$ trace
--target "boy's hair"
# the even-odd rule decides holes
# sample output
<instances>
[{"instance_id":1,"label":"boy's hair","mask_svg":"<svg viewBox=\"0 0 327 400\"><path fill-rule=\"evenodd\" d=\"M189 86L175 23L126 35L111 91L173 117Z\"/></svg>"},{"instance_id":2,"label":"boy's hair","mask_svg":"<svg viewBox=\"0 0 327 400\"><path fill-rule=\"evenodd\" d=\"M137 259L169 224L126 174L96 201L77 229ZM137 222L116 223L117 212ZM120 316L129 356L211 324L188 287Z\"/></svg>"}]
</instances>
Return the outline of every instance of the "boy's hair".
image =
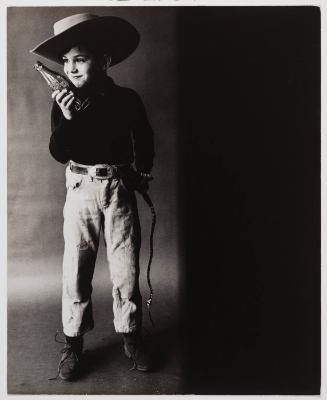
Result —
<instances>
[{"instance_id":1,"label":"boy's hair","mask_svg":"<svg viewBox=\"0 0 327 400\"><path fill-rule=\"evenodd\" d=\"M105 61L105 58L110 58L110 54L108 54L108 51L104 51L103 47L99 44L95 44L93 40L92 44L90 41L84 41L81 43L77 43L74 45L69 47L62 51L60 55L59 54L59 58L62 62L62 57L74 47L79 47L84 49L93 54L97 61L101 64Z\"/></svg>"}]
</instances>

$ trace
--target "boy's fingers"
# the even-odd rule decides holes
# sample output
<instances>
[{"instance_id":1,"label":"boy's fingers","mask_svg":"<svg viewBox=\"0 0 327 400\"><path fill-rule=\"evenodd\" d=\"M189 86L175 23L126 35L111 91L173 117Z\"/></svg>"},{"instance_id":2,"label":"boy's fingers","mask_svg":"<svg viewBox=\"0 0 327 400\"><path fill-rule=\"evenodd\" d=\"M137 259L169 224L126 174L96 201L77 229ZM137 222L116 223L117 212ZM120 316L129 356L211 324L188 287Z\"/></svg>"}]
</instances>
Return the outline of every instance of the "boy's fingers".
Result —
<instances>
[{"instance_id":1,"label":"boy's fingers","mask_svg":"<svg viewBox=\"0 0 327 400\"><path fill-rule=\"evenodd\" d=\"M62 98L66 95L67 91L67 89L63 89L62 91L57 94L56 99L56 100L58 103L61 102Z\"/></svg>"},{"instance_id":2,"label":"boy's fingers","mask_svg":"<svg viewBox=\"0 0 327 400\"><path fill-rule=\"evenodd\" d=\"M73 102L74 101L74 97L72 97L68 102L66 105L66 108L69 108Z\"/></svg>"},{"instance_id":3,"label":"boy's fingers","mask_svg":"<svg viewBox=\"0 0 327 400\"><path fill-rule=\"evenodd\" d=\"M53 99L57 96L60 91L59 90L55 90L51 95L51 96Z\"/></svg>"},{"instance_id":4,"label":"boy's fingers","mask_svg":"<svg viewBox=\"0 0 327 400\"><path fill-rule=\"evenodd\" d=\"M70 93L62 99L61 104L65 107L67 107L68 102L70 101L73 96L73 93Z\"/></svg>"}]
</instances>

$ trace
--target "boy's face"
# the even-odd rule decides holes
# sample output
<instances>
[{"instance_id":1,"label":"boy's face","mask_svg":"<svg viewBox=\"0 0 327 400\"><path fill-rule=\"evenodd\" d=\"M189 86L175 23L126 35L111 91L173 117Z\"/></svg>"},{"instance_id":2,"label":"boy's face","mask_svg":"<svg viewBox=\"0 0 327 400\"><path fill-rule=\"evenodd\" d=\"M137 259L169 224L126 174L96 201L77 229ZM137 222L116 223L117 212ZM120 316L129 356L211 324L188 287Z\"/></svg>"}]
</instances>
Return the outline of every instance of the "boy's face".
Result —
<instances>
[{"instance_id":1,"label":"boy's face","mask_svg":"<svg viewBox=\"0 0 327 400\"><path fill-rule=\"evenodd\" d=\"M91 84L103 73L103 69L102 69L98 59L96 58L94 54L82 46L75 46L63 55L62 58L64 65L64 72L76 88L81 88L87 85Z\"/></svg>"}]
</instances>

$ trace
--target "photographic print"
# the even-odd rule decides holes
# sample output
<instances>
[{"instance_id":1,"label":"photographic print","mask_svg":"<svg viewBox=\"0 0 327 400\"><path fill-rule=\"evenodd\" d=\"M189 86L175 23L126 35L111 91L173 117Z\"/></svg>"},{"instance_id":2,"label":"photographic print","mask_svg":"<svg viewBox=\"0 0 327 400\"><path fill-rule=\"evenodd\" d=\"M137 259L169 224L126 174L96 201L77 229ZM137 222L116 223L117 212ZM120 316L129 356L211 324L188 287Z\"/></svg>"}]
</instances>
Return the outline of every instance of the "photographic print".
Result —
<instances>
[{"instance_id":1,"label":"photographic print","mask_svg":"<svg viewBox=\"0 0 327 400\"><path fill-rule=\"evenodd\" d=\"M149 395L174 394L218 395L318 395L320 391L320 217L320 52L320 7L309 6L122 6L23 6L7 8L7 258L7 394Z\"/></svg>"}]
</instances>

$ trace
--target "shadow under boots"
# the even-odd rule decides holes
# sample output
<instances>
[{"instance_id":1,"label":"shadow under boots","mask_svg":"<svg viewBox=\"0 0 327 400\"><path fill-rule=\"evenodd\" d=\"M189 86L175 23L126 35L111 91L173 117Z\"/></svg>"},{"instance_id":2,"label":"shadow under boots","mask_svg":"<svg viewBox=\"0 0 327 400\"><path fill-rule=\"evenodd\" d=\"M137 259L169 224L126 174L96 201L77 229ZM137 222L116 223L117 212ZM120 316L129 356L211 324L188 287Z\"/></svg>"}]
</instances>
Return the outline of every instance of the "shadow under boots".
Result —
<instances>
[{"instance_id":1,"label":"shadow under boots","mask_svg":"<svg viewBox=\"0 0 327 400\"><path fill-rule=\"evenodd\" d=\"M99 345L88 348L87 341L81 359L80 365L76 379L83 379L90 375L95 371L115 366L124 370L128 371L133 369L133 362L126 357L123 346L123 338L118 334L116 339L109 338L102 338ZM179 333L177 327L172 326L163 330L150 333L144 333L143 338L148 348L152 361L151 370L146 373L152 373L164 370L172 365L180 365L180 344Z\"/></svg>"}]
</instances>

